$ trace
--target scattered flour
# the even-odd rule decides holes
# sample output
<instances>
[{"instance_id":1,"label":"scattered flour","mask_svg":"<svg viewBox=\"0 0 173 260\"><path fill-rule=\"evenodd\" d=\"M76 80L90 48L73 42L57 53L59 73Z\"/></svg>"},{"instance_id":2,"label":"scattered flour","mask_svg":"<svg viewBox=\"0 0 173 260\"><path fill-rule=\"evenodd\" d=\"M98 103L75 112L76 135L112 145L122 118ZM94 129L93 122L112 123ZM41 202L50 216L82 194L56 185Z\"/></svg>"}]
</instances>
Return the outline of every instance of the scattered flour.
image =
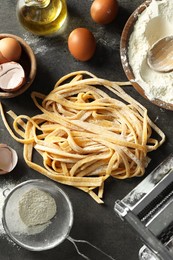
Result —
<instances>
[{"instance_id":1,"label":"scattered flour","mask_svg":"<svg viewBox=\"0 0 173 260\"><path fill-rule=\"evenodd\" d=\"M29 44L32 49L35 55L40 54L45 55L48 50L48 48L47 44L44 39L45 38L42 38L38 36L33 35L27 32L23 35L23 39Z\"/></svg>"},{"instance_id":2,"label":"scattered flour","mask_svg":"<svg viewBox=\"0 0 173 260\"><path fill-rule=\"evenodd\" d=\"M173 0L162 0L158 1L156 0L152 0L148 7L139 16L135 25L129 41L129 46L128 50L129 62L133 71L135 77L135 81L144 89L146 95L150 100L159 99L162 101L173 104L173 72L167 73L161 73L153 71L148 65L146 59L148 51L153 44L157 41L162 38L173 34Z\"/></svg>"},{"instance_id":3,"label":"scattered flour","mask_svg":"<svg viewBox=\"0 0 173 260\"><path fill-rule=\"evenodd\" d=\"M15 187L15 184L10 183L6 184L8 183L4 183L0 185L0 235L1 237L4 233L5 235L5 233L2 223L2 211L4 203L6 197L10 191L11 190Z\"/></svg>"}]
</instances>

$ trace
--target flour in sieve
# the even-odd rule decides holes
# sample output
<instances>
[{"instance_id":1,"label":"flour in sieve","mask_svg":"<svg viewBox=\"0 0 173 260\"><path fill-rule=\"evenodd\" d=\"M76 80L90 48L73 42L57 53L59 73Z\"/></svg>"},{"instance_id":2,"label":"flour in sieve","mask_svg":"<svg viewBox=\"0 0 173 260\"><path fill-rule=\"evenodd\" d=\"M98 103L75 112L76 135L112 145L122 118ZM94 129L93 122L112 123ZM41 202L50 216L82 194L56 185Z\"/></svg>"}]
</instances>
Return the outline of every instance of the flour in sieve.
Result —
<instances>
[{"instance_id":1,"label":"flour in sieve","mask_svg":"<svg viewBox=\"0 0 173 260\"><path fill-rule=\"evenodd\" d=\"M19 202L19 215L24 224L29 227L40 225L47 223L55 216L57 210L56 203L53 197L51 197L48 193L38 189L33 188L28 191L24 194Z\"/></svg>"}]
</instances>

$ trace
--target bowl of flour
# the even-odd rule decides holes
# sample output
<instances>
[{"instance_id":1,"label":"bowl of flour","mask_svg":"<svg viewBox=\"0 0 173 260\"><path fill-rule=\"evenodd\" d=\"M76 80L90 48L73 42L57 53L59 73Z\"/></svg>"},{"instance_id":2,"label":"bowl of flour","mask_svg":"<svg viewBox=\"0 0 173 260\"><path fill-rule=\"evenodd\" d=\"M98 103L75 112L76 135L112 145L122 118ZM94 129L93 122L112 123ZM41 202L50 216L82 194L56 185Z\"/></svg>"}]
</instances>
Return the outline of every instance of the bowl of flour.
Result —
<instances>
[{"instance_id":1,"label":"bowl of flour","mask_svg":"<svg viewBox=\"0 0 173 260\"><path fill-rule=\"evenodd\" d=\"M73 222L73 212L71 203L67 195L59 188L57 184L49 180L36 179L23 182L12 189L4 202L2 219L3 227L7 234L14 242L22 247L32 251L39 251L51 249L57 246L67 238L71 229Z\"/></svg>"},{"instance_id":2,"label":"bowl of flour","mask_svg":"<svg viewBox=\"0 0 173 260\"><path fill-rule=\"evenodd\" d=\"M173 0L147 0L136 9L129 18L122 32L120 48L121 50L120 52L123 68L128 78L136 90L143 96L149 100L153 103L161 107L166 109L173 110L173 72L165 73L156 72L150 68L147 62L147 54L151 46L160 39L167 36L173 35Z\"/></svg>"}]
</instances>

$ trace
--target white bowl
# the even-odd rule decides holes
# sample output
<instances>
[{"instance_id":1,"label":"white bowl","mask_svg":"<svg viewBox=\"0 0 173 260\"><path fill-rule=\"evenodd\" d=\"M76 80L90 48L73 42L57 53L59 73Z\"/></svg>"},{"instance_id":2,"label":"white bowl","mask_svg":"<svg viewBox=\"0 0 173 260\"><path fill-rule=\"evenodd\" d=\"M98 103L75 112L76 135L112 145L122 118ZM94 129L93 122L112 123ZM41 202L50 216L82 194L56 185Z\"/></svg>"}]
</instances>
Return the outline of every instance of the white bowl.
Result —
<instances>
[{"instance_id":1,"label":"white bowl","mask_svg":"<svg viewBox=\"0 0 173 260\"><path fill-rule=\"evenodd\" d=\"M134 88L138 91L138 93L148 100L154 104L158 106L169 110L173 110L173 104L167 103L163 101L158 99L152 100L148 99L148 98L145 94L144 89L135 81L135 77L133 73L133 71L129 63L128 51L129 45L129 41L131 34L138 19L142 12L150 5L151 1L152 0L146 0L140 5L138 7L131 15L127 21L122 32L120 46L120 53L122 65L125 73L127 77L132 84Z\"/></svg>"}]
</instances>

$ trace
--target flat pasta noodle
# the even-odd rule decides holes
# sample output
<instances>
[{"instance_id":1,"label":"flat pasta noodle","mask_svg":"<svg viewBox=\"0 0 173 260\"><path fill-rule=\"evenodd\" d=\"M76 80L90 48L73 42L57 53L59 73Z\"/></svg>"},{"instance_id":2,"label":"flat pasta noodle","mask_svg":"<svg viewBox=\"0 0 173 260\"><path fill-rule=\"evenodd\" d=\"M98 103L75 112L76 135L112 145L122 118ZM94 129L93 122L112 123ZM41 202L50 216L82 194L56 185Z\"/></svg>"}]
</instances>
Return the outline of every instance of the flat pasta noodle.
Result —
<instances>
[{"instance_id":1,"label":"flat pasta noodle","mask_svg":"<svg viewBox=\"0 0 173 260\"><path fill-rule=\"evenodd\" d=\"M0 106L2 118L6 127L13 138L24 145L24 158L28 166L53 180L64 184L73 186L87 193L95 200L99 203L103 203L104 182L111 176L115 178L122 179L130 178L136 176L142 176L149 161L147 153L156 150L165 140L165 135L150 119L147 113L147 109L125 92L121 87L131 84L128 82L113 82L99 78L92 74L86 71L77 71L66 75L59 79L54 88L47 96L36 92L32 92L31 96L35 104L41 113L32 117L24 115L17 116L14 112L10 111L8 113L13 119L13 127L16 135L9 126L5 117L2 106ZM42 166L33 161L33 152L35 149L43 159L43 166ZM104 88L112 92L115 98L110 97L106 92L102 90ZM157 134L158 139L152 137L153 130Z\"/></svg>"}]
</instances>

